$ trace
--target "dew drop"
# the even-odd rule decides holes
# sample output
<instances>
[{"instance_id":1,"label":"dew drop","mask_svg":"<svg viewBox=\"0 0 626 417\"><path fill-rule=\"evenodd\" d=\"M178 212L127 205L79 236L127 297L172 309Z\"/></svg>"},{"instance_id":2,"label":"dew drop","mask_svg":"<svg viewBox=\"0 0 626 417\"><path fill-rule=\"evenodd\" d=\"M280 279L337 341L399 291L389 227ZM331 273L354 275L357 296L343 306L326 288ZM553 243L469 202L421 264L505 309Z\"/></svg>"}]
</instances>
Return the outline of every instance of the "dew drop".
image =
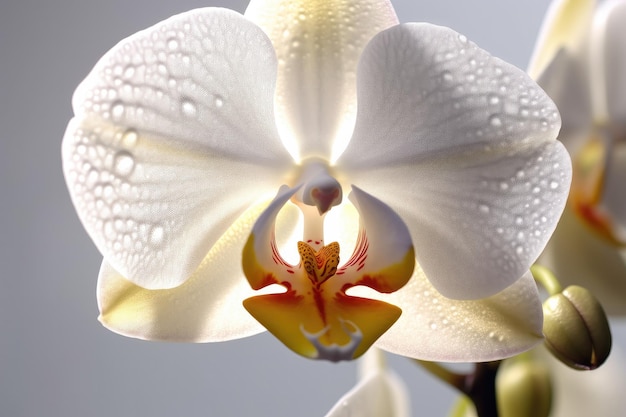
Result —
<instances>
[{"instance_id":1,"label":"dew drop","mask_svg":"<svg viewBox=\"0 0 626 417\"><path fill-rule=\"evenodd\" d=\"M508 183L503 181L503 182L500 183L500 190L505 191L509 189L509 185Z\"/></svg>"},{"instance_id":2,"label":"dew drop","mask_svg":"<svg viewBox=\"0 0 626 417\"><path fill-rule=\"evenodd\" d=\"M135 161L133 157L129 152L125 151L119 151L115 156L113 165L114 171L117 175L124 177L130 175L134 169L135 165Z\"/></svg>"},{"instance_id":3,"label":"dew drop","mask_svg":"<svg viewBox=\"0 0 626 417\"><path fill-rule=\"evenodd\" d=\"M441 75L443 81L446 82L451 82L453 79L453 75L448 71L443 71Z\"/></svg>"},{"instance_id":4,"label":"dew drop","mask_svg":"<svg viewBox=\"0 0 626 417\"><path fill-rule=\"evenodd\" d=\"M483 214L488 214L490 211L490 209L488 205L484 204L480 204L479 207L479 211Z\"/></svg>"},{"instance_id":5,"label":"dew drop","mask_svg":"<svg viewBox=\"0 0 626 417\"><path fill-rule=\"evenodd\" d=\"M223 97L219 95L215 95L214 99L214 103L217 108L222 108L224 104L224 99Z\"/></svg>"},{"instance_id":6,"label":"dew drop","mask_svg":"<svg viewBox=\"0 0 626 417\"><path fill-rule=\"evenodd\" d=\"M502 121L498 115L492 115L489 119L489 124L494 127L498 127L502 126Z\"/></svg>"},{"instance_id":7,"label":"dew drop","mask_svg":"<svg viewBox=\"0 0 626 417\"><path fill-rule=\"evenodd\" d=\"M167 41L167 47L172 51L178 49L179 45L178 39L172 38Z\"/></svg>"},{"instance_id":8,"label":"dew drop","mask_svg":"<svg viewBox=\"0 0 626 417\"><path fill-rule=\"evenodd\" d=\"M467 43L468 40L466 36L461 34L460 35L459 33L458 38L461 43Z\"/></svg>"},{"instance_id":9,"label":"dew drop","mask_svg":"<svg viewBox=\"0 0 626 417\"><path fill-rule=\"evenodd\" d=\"M152 228L149 239L150 239L150 244L154 246L159 246L163 243L164 237L164 231L163 227L159 226L156 226Z\"/></svg>"},{"instance_id":10,"label":"dew drop","mask_svg":"<svg viewBox=\"0 0 626 417\"><path fill-rule=\"evenodd\" d=\"M429 329L436 330L438 326L437 325L435 322L430 322L429 327L431 328Z\"/></svg>"},{"instance_id":11,"label":"dew drop","mask_svg":"<svg viewBox=\"0 0 626 417\"><path fill-rule=\"evenodd\" d=\"M137 145L138 137L138 132L133 129L129 129L122 135L121 142L122 145L127 148L132 148Z\"/></svg>"},{"instance_id":12,"label":"dew drop","mask_svg":"<svg viewBox=\"0 0 626 417\"><path fill-rule=\"evenodd\" d=\"M182 100L181 101L181 110L183 114L187 117L193 118L197 116L197 107L195 103L191 100L189 99L184 99Z\"/></svg>"},{"instance_id":13,"label":"dew drop","mask_svg":"<svg viewBox=\"0 0 626 417\"><path fill-rule=\"evenodd\" d=\"M125 110L123 103L119 101L117 101L112 104L111 109L111 117L115 120L119 120L123 117Z\"/></svg>"},{"instance_id":14,"label":"dew drop","mask_svg":"<svg viewBox=\"0 0 626 417\"><path fill-rule=\"evenodd\" d=\"M488 99L489 104L492 105L496 105L500 103L500 97L496 95L490 95Z\"/></svg>"}]
</instances>

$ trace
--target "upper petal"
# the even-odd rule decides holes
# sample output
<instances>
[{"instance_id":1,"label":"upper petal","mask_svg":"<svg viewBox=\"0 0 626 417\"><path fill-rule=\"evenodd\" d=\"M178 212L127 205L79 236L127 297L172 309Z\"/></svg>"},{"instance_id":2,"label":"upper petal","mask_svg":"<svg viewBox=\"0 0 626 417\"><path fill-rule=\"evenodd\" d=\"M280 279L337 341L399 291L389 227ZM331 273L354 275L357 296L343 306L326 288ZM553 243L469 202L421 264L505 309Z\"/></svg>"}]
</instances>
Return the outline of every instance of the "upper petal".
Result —
<instances>
[{"instance_id":1,"label":"upper petal","mask_svg":"<svg viewBox=\"0 0 626 417\"><path fill-rule=\"evenodd\" d=\"M410 229L419 263L435 287L445 296L455 298L481 298L501 291L524 274L542 251L559 218L567 197L571 175L571 162L563 146L555 140L560 122L557 110L545 93L522 71L486 53L452 30L425 24L405 24L389 29L373 39L364 52L359 69L359 113L353 138L338 164L350 180L377 196L400 214Z\"/></svg>"},{"instance_id":2,"label":"upper petal","mask_svg":"<svg viewBox=\"0 0 626 417\"><path fill-rule=\"evenodd\" d=\"M291 154L298 160L313 156L334 160L345 147L353 129L356 111L356 73L357 63L364 47L375 34L397 23L397 18L389 0L309 0L305 1L277 0L252 0L245 13L247 17L263 28L273 42L279 61L276 97L277 121L282 138Z\"/></svg>"},{"instance_id":3,"label":"upper petal","mask_svg":"<svg viewBox=\"0 0 626 417\"><path fill-rule=\"evenodd\" d=\"M69 123L63 142L63 167L71 196L80 218L98 248L116 271L145 288L167 288L177 286L188 278L229 225L254 201L283 181L291 159L278 139L272 109L277 62L271 43L260 29L236 13L225 9L208 8L191 11L171 18L122 41L103 57L77 89L73 98L75 116Z\"/></svg>"},{"instance_id":4,"label":"upper petal","mask_svg":"<svg viewBox=\"0 0 626 417\"><path fill-rule=\"evenodd\" d=\"M431 361L456 362L478 362L495 360L505 358L527 350L542 340L542 308L535 283L530 273L502 292L485 299L461 301L443 297L429 282L421 268L416 267L414 275L406 286L396 293L371 295L376 298L399 306L403 313L399 320L376 342L375 346L400 355Z\"/></svg>"}]
</instances>

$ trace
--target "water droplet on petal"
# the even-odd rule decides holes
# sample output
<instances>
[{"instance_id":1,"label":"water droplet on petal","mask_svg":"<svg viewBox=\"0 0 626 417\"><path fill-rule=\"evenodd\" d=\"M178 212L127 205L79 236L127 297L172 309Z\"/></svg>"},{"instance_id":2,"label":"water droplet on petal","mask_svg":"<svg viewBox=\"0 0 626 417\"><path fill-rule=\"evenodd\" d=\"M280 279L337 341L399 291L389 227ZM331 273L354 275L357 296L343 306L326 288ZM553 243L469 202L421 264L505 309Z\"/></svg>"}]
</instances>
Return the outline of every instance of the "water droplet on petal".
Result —
<instances>
[{"instance_id":1,"label":"water droplet on petal","mask_svg":"<svg viewBox=\"0 0 626 417\"><path fill-rule=\"evenodd\" d=\"M446 82L451 82L453 79L453 75L448 71L443 71L441 75L443 81Z\"/></svg>"},{"instance_id":2,"label":"water droplet on petal","mask_svg":"<svg viewBox=\"0 0 626 417\"><path fill-rule=\"evenodd\" d=\"M498 115L492 115L489 119L489 124L494 127L498 127L502 126L502 121Z\"/></svg>"},{"instance_id":3,"label":"water droplet on petal","mask_svg":"<svg viewBox=\"0 0 626 417\"><path fill-rule=\"evenodd\" d=\"M468 40L466 36L461 34L460 35L459 33L458 38L461 43L467 43Z\"/></svg>"},{"instance_id":4,"label":"water droplet on petal","mask_svg":"<svg viewBox=\"0 0 626 417\"><path fill-rule=\"evenodd\" d=\"M125 110L124 105L121 101L117 101L112 104L111 109L111 115L112 119L117 121L121 119L123 117Z\"/></svg>"},{"instance_id":5,"label":"water droplet on petal","mask_svg":"<svg viewBox=\"0 0 626 417\"><path fill-rule=\"evenodd\" d=\"M488 205L484 204L480 204L479 207L479 211L483 214L488 214L490 211L490 209Z\"/></svg>"},{"instance_id":6,"label":"water droplet on petal","mask_svg":"<svg viewBox=\"0 0 626 417\"><path fill-rule=\"evenodd\" d=\"M179 43L177 39L176 38L172 38L167 41L167 47L172 51L178 49L179 45Z\"/></svg>"},{"instance_id":7,"label":"water droplet on petal","mask_svg":"<svg viewBox=\"0 0 626 417\"><path fill-rule=\"evenodd\" d=\"M121 142L124 147L128 148L132 148L137 145L138 137L138 133L133 129L129 129L122 135Z\"/></svg>"},{"instance_id":8,"label":"water droplet on petal","mask_svg":"<svg viewBox=\"0 0 626 417\"><path fill-rule=\"evenodd\" d=\"M496 95L490 95L488 99L489 104L492 105L496 105L500 103L500 97Z\"/></svg>"},{"instance_id":9,"label":"water droplet on petal","mask_svg":"<svg viewBox=\"0 0 626 417\"><path fill-rule=\"evenodd\" d=\"M113 167L116 174L123 177L127 176L131 174L135 166L135 162L133 156L129 152L125 151L120 151L115 155Z\"/></svg>"},{"instance_id":10,"label":"water droplet on petal","mask_svg":"<svg viewBox=\"0 0 626 417\"><path fill-rule=\"evenodd\" d=\"M195 103L191 100L189 99L185 99L181 100L181 110L183 114L187 117L191 118L195 118L197 115L197 107Z\"/></svg>"},{"instance_id":11,"label":"water droplet on petal","mask_svg":"<svg viewBox=\"0 0 626 417\"><path fill-rule=\"evenodd\" d=\"M163 243L164 237L164 231L163 227L159 226L156 226L151 229L149 240L150 238L150 244L154 246L159 246Z\"/></svg>"},{"instance_id":12,"label":"water droplet on petal","mask_svg":"<svg viewBox=\"0 0 626 417\"><path fill-rule=\"evenodd\" d=\"M217 108L219 108L223 107L224 103L224 101L223 97L219 95L215 95L214 102L214 103Z\"/></svg>"}]
</instances>

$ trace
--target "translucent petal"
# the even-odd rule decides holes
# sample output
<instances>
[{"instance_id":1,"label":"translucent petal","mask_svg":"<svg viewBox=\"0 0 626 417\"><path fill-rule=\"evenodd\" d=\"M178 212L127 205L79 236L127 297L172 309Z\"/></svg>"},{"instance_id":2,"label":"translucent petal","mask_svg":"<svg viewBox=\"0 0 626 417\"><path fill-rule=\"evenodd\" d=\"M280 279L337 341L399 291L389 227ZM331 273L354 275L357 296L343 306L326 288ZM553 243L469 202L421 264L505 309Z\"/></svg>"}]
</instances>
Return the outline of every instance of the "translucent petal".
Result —
<instances>
[{"instance_id":1,"label":"translucent petal","mask_svg":"<svg viewBox=\"0 0 626 417\"><path fill-rule=\"evenodd\" d=\"M594 19L591 43L591 60L590 64L592 68L592 87L596 95L594 105L598 121L603 122L610 120L610 124L618 128L622 137L626 137L626 75L626 38L624 34L624 26L626 22L626 2L619 0L610 0L602 3L599 8Z\"/></svg>"},{"instance_id":2,"label":"translucent petal","mask_svg":"<svg viewBox=\"0 0 626 417\"><path fill-rule=\"evenodd\" d=\"M63 167L71 196L80 218L98 248L115 270L140 286L153 289L174 287L184 282L197 267L215 242L244 210L283 181L291 159L278 139L272 108L277 63L270 42L260 29L236 13L223 9L208 8L195 10L171 18L120 42L101 59L74 93L73 105L76 116L69 123L63 142Z\"/></svg>"},{"instance_id":3,"label":"translucent petal","mask_svg":"<svg viewBox=\"0 0 626 417\"><path fill-rule=\"evenodd\" d=\"M559 116L554 105L541 89L522 71L490 56L450 29L424 24L406 24L389 29L373 39L364 53L359 70L359 116L351 143L338 163L351 181L381 199L400 215L410 229L418 261L433 284L444 296L462 299L482 298L499 292L524 274L543 249L559 218L567 196L571 174L571 165L568 154L560 143L554 140L559 129Z\"/></svg>"},{"instance_id":4,"label":"translucent petal","mask_svg":"<svg viewBox=\"0 0 626 417\"><path fill-rule=\"evenodd\" d=\"M626 315L626 259L626 251L617 247L583 223L569 205L565 210L559 224L545 250L538 262L552 270L564 287L575 284L583 286L591 291L599 300L609 315Z\"/></svg>"},{"instance_id":5,"label":"translucent petal","mask_svg":"<svg viewBox=\"0 0 626 417\"><path fill-rule=\"evenodd\" d=\"M553 0L544 19L527 72L535 79L538 79L560 50L566 49L568 54L576 53L582 45L583 38L587 35L595 7L595 0Z\"/></svg>"},{"instance_id":6,"label":"translucent petal","mask_svg":"<svg viewBox=\"0 0 626 417\"><path fill-rule=\"evenodd\" d=\"M381 352L374 348L368 351L360 361L361 375L356 386L343 396L326 415L326 417L377 417L381 416L392 417L409 417L410 413L408 392L404 383L393 373L385 369Z\"/></svg>"},{"instance_id":7,"label":"translucent petal","mask_svg":"<svg viewBox=\"0 0 626 417\"><path fill-rule=\"evenodd\" d=\"M253 223L267 204L260 204L246 211L228 230L214 246L197 269L185 283L173 289L151 290L140 287L127 280L117 272L105 261L102 266L98 283L98 303L101 314L99 318L103 325L114 332L127 336L143 339L188 342L209 342L222 341L244 337L264 331L263 327L246 312L242 305L242 300L255 294L246 281L241 270L241 249L251 230ZM295 208L281 217L281 228L291 229L299 217Z\"/></svg>"},{"instance_id":8,"label":"translucent petal","mask_svg":"<svg viewBox=\"0 0 626 417\"><path fill-rule=\"evenodd\" d=\"M312 156L334 160L345 147L353 129L356 110L356 71L358 60L365 45L376 33L397 23L397 18L389 0L366 0L357 2L346 0L317 0L299 1L277 0L252 0L244 15L263 28L272 40L277 53L279 65L276 98L276 108L279 130L287 148L297 160Z\"/></svg>"},{"instance_id":9,"label":"translucent petal","mask_svg":"<svg viewBox=\"0 0 626 417\"><path fill-rule=\"evenodd\" d=\"M413 276L407 285L396 293L376 295L359 288L359 295L371 296L398 306L403 310L399 320L376 342L375 346L400 355L432 361L455 362L481 362L505 358L527 350L542 340L542 309L536 286L530 273L502 292L486 299L461 301L444 298L429 282L421 268L417 267Z\"/></svg>"}]
</instances>

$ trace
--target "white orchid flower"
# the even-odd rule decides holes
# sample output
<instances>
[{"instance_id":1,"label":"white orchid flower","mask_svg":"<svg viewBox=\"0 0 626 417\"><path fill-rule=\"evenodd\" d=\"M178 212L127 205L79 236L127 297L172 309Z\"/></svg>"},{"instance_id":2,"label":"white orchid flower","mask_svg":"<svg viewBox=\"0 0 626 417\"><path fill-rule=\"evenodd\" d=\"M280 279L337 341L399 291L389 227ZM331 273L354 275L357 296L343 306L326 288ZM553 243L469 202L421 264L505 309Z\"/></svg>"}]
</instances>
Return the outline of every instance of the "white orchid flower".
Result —
<instances>
[{"instance_id":1,"label":"white orchid flower","mask_svg":"<svg viewBox=\"0 0 626 417\"><path fill-rule=\"evenodd\" d=\"M325 417L349 417L353 416L366 417L377 417L381 416L392 417L410 417L410 397L405 384L398 376L386 367L384 355L380 350L372 348L359 360L358 383L335 404Z\"/></svg>"},{"instance_id":2,"label":"white orchid flower","mask_svg":"<svg viewBox=\"0 0 626 417\"><path fill-rule=\"evenodd\" d=\"M594 0L559 0L553 2L546 17L530 67L529 72L555 101L564 120L560 137L575 161L571 194L561 222L541 259L542 263L553 269L562 282L585 285L598 297L609 314L626 315L626 193L624 189L626 178L626 75L626 39L623 29L626 22L626 0L608 0L597 6Z\"/></svg>"},{"instance_id":3,"label":"white orchid flower","mask_svg":"<svg viewBox=\"0 0 626 417\"><path fill-rule=\"evenodd\" d=\"M306 357L335 360L358 358L372 345L406 356L432 360L471 361L498 359L527 349L541 339L541 305L529 269L550 237L565 203L571 175L570 160L563 146L555 140L561 121L552 100L522 71L492 56L450 29L422 23L400 24L388 0L320 1L252 0L244 16L226 9L204 8L177 15L122 41L104 56L78 88L73 98L74 118L70 121L63 143L64 173L79 217L104 258L97 287L101 322L110 330L129 336L147 339L205 342L242 338L268 329L290 348ZM371 287L367 297L357 297L352 287ZM270 293L275 284L284 287L284 292Z\"/></svg>"}]
</instances>

